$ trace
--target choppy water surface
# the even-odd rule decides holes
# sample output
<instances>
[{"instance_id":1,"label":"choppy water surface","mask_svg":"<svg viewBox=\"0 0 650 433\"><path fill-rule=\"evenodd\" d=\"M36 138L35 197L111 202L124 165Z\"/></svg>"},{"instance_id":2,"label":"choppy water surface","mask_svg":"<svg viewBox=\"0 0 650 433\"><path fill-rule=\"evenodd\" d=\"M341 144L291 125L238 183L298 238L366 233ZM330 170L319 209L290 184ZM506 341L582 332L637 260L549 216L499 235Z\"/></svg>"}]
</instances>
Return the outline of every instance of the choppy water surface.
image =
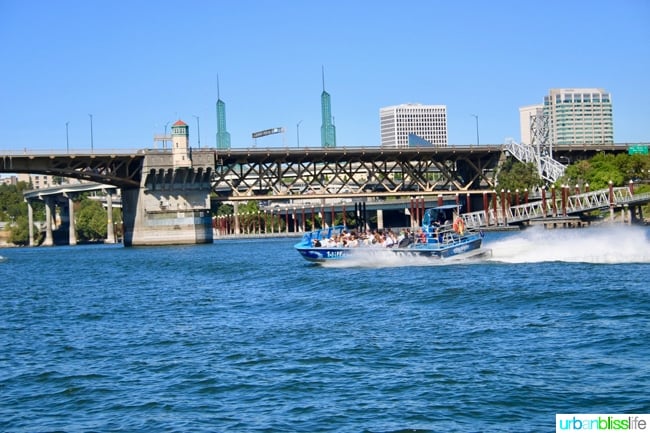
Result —
<instances>
[{"instance_id":1,"label":"choppy water surface","mask_svg":"<svg viewBox=\"0 0 650 433\"><path fill-rule=\"evenodd\" d=\"M467 263L430 264L402 259L333 267L308 264L291 248L296 239L221 241L205 246L138 248L115 246L86 246L0 250L0 349L0 432L100 431L179 432L221 431L246 432L553 431L556 413L650 413L650 240L647 229L623 227L548 231L533 229L514 234L487 233L486 246L493 250L492 260Z\"/></svg>"}]
</instances>

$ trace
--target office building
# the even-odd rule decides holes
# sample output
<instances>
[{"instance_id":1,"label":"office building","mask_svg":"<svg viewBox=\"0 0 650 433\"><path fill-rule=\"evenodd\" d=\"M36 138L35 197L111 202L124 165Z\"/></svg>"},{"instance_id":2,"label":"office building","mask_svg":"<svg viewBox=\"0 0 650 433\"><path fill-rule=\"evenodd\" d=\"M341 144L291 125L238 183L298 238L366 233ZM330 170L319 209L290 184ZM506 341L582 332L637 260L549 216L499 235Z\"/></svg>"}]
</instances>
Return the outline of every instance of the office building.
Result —
<instances>
[{"instance_id":1,"label":"office building","mask_svg":"<svg viewBox=\"0 0 650 433\"><path fill-rule=\"evenodd\" d=\"M18 181L24 182L30 185L30 189L42 189L52 187L56 185L53 176L49 175L37 174L20 173L17 177L18 177Z\"/></svg>"},{"instance_id":2,"label":"office building","mask_svg":"<svg viewBox=\"0 0 650 433\"><path fill-rule=\"evenodd\" d=\"M574 144L585 144L589 145L610 144L614 143L611 95L603 89L595 88L562 88L560 89L551 89L548 95L544 97L543 111L548 120L549 135L548 139L551 144L565 145Z\"/></svg>"},{"instance_id":3,"label":"office building","mask_svg":"<svg viewBox=\"0 0 650 433\"><path fill-rule=\"evenodd\" d=\"M447 120L446 105L403 104L380 108L380 115L381 147L390 147L429 146L440 147L448 146L447 137Z\"/></svg>"}]
</instances>

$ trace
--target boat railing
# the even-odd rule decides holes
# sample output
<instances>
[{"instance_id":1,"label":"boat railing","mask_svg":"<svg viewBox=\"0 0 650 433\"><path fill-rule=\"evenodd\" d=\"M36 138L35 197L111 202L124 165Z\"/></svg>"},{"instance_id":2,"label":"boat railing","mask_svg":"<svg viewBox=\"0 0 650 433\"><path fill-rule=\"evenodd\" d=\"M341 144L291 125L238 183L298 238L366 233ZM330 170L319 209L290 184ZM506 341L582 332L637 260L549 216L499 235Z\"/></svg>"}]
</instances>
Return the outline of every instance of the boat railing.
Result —
<instances>
[{"instance_id":1,"label":"boat railing","mask_svg":"<svg viewBox=\"0 0 650 433\"><path fill-rule=\"evenodd\" d=\"M471 238L479 235L480 231L473 227L464 226L462 230L455 230L453 224L445 224L438 226L421 227L419 231L411 231L409 235L410 242L408 243L409 247L425 247L432 244L447 245L461 244ZM316 240L323 241L337 237L345 233L348 229L346 226L340 225L312 230L303 234L301 244L307 246L313 245ZM397 242L392 246L398 247Z\"/></svg>"}]
</instances>

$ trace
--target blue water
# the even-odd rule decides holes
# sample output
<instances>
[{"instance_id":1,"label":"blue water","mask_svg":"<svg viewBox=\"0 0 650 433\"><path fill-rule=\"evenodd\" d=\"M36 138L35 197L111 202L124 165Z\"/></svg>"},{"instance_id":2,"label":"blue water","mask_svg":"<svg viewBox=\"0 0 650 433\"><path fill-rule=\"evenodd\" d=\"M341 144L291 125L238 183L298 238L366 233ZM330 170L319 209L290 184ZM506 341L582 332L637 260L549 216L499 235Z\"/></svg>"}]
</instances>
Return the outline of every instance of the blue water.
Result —
<instances>
[{"instance_id":1,"label":"blue water","mask_svg":"<svg viewBox=\"0 0 650 433\"><path fill-rule=\"evenodd\" d=\"M548 231L532 229L519 233L487 233L486 246L494 251L492 260L432 265L400 257L391 262L324 267L307 263L291 248L296 239L216 241L213 245L148 248L127 248L103 245L0 250L0 278L0 431L7 432L423 432L554 431L555 413L650 413L650 234L646 228L615 227Z\"/></svg>"}]
</instances>

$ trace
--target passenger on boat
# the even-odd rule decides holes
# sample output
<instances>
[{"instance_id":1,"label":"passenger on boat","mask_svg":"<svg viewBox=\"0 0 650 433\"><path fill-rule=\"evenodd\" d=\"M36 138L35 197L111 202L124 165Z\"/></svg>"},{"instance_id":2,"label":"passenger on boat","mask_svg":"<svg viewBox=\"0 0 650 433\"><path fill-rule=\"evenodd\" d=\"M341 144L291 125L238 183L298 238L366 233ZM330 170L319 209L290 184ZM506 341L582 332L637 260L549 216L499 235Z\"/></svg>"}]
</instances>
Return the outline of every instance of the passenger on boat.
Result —
<instances>
[{"instance_id":1,"label":"passenger on boat","mask_svg":"<svg viewBox=\"0 0 650 433\"><path fill-rule=\"evenodd\" d=\"M364 233L363 244L365 246L372 246L372 245L374 241L374 235L372 231L368 230Z\"/></svg>"},{"instance_id":2,"label":"passenger on boat","mask_svg":"<svg viewBox=\"0 0 650 433\"><path fill-rule=\"evenodd\" d=\"M393 230L387 229L385 233L384 238L383 246L390 248L394 246L396 240L392 231Z\"/></svg>"},{"instance_id":3,"label":"passenger on boat","mask_svg":"<svg viewBox=\"0 0 650 433\"><path fill-rule=\"evenodd\" d=\"M405 237L405 233L404 230L400 230L400 232L396 239L396 242L398 246L399 246L401 242L402 242Z\"/></svg>"},{"instance_id":4,"label":"passenger on boat","mask_svg":"<svg viewBox=\"0 0 650 433\"><path fill-rule=\"evenodd\" d=\"M409 230L407 228L406 231L402 230L399 237L398 236L397 246L400 248L404 248L408 246L411 242Z\"/></svg>"},{"instance_id":5,"label":"passenger on boat","mask_svg":"<svg viewBox=\"0 0 650 433\"><path fill-rule=\"evenodd\" d=\"M420 229L418 229L417 238L417 243L426 243L426 233Z\"/></svg>"},{"instance_id":6,"label":"passenger on boat","mask_svg":"<svg viewBox=\"0 0 650 433\"><path fill-rule=\"evenodd\" d=\"M456 216L453 225L453 230L462 237L464 235L465 227L464 221L460 216Z\"/></svg>"},{"instance_id":7,"label":"passenger on boat","mask_svg":"<svg viewBox=\"0 0 650 433\"><path fill-rule=\"evenodd\" d=\"M313 247L321 247L322 245L319 239L313 239L312 242Z\"/></svg>"}]
</instances>

